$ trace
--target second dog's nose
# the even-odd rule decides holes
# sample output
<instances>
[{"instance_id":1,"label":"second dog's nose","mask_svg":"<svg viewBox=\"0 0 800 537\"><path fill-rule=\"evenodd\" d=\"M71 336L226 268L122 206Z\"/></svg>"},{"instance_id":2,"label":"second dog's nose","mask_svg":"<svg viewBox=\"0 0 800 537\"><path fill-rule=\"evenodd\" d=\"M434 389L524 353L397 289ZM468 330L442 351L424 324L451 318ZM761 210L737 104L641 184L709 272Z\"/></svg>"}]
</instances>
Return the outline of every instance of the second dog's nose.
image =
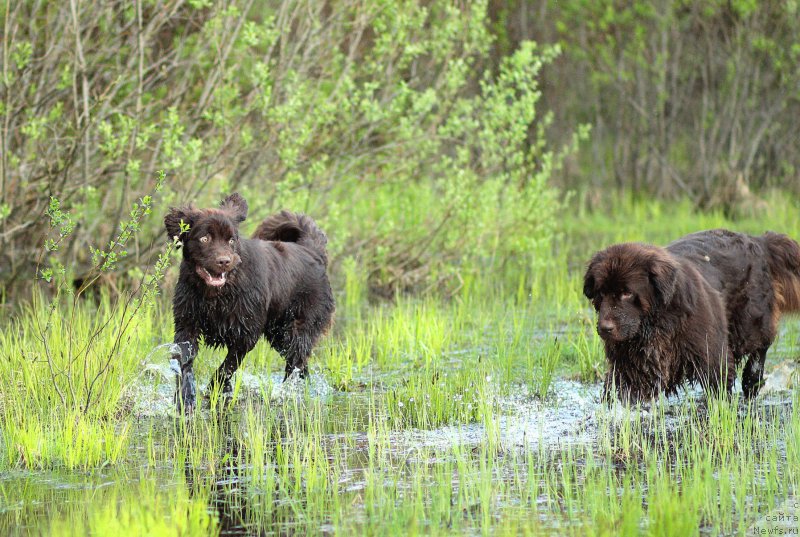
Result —
<instances>
[{"instance_id":1,"label":"second dog's nose","mask_svg":"<svg viewBox=\"0 0 800 537\"><path fill-rule=\"evenodd\" d=\"M614 327L614 323L610 321L598 321L598 329L599 335L604 336L609 336L613 333Z\"/></svg>"},{"instance_id":2,"label":"second dog's nose","mask_svg":"<svg viewBox=\"0 0 800 537\"><path fill-rule=\"evenodd\" d=\"M224 256L217 258L217 265L224 269L228 269L230 267L231 263L231 258L228 256Z\"/></svg>"}]
</instances>

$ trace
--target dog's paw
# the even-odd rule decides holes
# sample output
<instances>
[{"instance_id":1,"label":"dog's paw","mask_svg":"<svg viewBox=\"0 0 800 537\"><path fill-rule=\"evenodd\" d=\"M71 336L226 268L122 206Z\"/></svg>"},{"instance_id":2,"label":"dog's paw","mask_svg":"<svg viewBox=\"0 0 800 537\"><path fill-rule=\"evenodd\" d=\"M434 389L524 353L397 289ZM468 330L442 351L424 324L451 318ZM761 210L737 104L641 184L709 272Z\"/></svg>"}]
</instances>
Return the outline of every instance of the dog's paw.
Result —
<instances>
[{"instance_id":1,"label":"dog's paw","mask_svg":"<svg viewBox=\"0 0 800 537\"><path fill-rule=\"evenodd\" d=\"M182 374L178 379L178 388L176 395L178 410L186 414L190 414L194 411L196 403L196 388L193 373L194 372L188 371Z\"/></svg>"}]
</instances>

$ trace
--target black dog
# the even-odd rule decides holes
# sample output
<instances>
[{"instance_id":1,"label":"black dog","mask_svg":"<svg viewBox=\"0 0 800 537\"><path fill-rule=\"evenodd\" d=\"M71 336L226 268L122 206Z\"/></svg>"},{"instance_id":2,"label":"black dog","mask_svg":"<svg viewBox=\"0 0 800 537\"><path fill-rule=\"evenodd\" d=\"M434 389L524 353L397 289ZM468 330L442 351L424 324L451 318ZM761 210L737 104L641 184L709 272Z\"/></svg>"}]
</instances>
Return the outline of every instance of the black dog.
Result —
<instances>
[{"instance_id":1,"label":"black dog","mask_svg":"<svg viewBox=\"0 0 800 537\"><path fill-rule=\"evenodd\" d=\"M195 406L195 388L193 362L198 350L199 338L212 347L226 346L228 354L212 378L210 386L221 385L224 393L231 392L231 376L262 335L286 359L285 380L296 368L303 378L308 374L307 363L313 347L331 324L335 306L327 274L326 236L308 216L285 211L267 218L259 226L251 239L239 237L238 226L247 216L248 204L237 192L223 199L219 209L171 208L164 220L168 237L178 237L183 246L183 259L173 301L175 341L181 352L174 355L181 365L177 401L188 412ZM181 222L189 226L188 231L182 232Z\"/></svg>"}]
</instances>

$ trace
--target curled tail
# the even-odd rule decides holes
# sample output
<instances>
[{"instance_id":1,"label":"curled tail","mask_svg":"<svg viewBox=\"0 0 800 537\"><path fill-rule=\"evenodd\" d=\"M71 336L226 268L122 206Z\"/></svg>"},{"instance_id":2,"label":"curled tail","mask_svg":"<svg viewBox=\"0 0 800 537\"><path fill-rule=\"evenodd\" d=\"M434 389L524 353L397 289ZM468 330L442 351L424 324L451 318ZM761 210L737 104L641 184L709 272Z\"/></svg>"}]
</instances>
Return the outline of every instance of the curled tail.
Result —
<instances>
[{"instance_id":1,"label":"curled tail","mask_svg":"<svg viewBox=\"0 0 800 537\"><path fill-rule=\"evenodd\" d=\"M327 241L327 236L317 225L313 219L303 214L284 210L267 218L258 226L252 237L267 241L294 242L312 250L320 256L323 262L327 267L328 261L326 249Z\"/></svg>"},{"instance_id":2,"label":"curled tail","mask_svg":"<svg viewBox=\"0 0 800 537\"><path fill-rule=\"evenodd\" d=\"M779 309L781 313L792 312L800 312L800 245L786 235L767 231L763 236L768 251L768 264Z\"/></svg>"}]
</instances>

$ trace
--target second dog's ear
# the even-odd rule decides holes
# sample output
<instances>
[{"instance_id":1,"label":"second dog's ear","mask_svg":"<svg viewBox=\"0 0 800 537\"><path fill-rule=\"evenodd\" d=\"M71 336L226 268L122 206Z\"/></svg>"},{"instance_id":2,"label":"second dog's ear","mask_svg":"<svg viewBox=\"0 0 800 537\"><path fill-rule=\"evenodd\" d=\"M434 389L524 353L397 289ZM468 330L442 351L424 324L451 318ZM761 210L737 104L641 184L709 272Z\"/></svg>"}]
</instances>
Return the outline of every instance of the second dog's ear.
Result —
<instances>
[{"instance_id":1,"label":"second dog's ear","mask_svg":"<svg viewBox=\"0 0 800 537\"><path fill-rule=\"evenodd\" d=\"M595 279L593 275L589 269L584 276L583 293L589 300L594 300L596 292L595 285Z\"/></svg>"},{"instance_id":2,"label":"second dog's ear","mask_svg":"<svg viewBox=\"0 0 800 537\"><path fill-rule=\"evenodd\" d=\"M658 255L651 260L649 270L649 275L651 283L660 301L664 305L668 305L673 299L677 290L678 268L674 261L662 255Z\"/></svg>"},{"instance_id":3,"label":"second dog's ear","mask_svg":"<svg viewBox=\"0 0 800 537\"><path fill-rule=\"evenodd\" d=\"M181 242L185 241L188 231L184 231L181 224L192 226L196 217L200 213L192 207L172 207L165 216L164 221L166 231L169 241L177 237Z\"/></svg>"},{"instance_id":4,"label":"second dog's ear","mask_svg":"<svg viewBox=\"0 0 800 537\"><path fill-rule=\"evenodd\" d=\"M584 277L583 290L584 296L593 301L597 293L597 289L598 283L596 279L595 272L597 265L605 260L606 257L603 252L598 252L593 256L588 265Z\"/></svg>"},{"instance_id":5,"label":"second dog's ear","mask_svg":"<svg viewBox=\"0 0 800 537\"><path fill-rule=\"evenodd\" d=\"M237 192L230 195L221 202L220 207L223 211L227 212L236 223L240 223L246 219L248 211L248 205L244 198Z\"/></svg>"}]
</instances>

